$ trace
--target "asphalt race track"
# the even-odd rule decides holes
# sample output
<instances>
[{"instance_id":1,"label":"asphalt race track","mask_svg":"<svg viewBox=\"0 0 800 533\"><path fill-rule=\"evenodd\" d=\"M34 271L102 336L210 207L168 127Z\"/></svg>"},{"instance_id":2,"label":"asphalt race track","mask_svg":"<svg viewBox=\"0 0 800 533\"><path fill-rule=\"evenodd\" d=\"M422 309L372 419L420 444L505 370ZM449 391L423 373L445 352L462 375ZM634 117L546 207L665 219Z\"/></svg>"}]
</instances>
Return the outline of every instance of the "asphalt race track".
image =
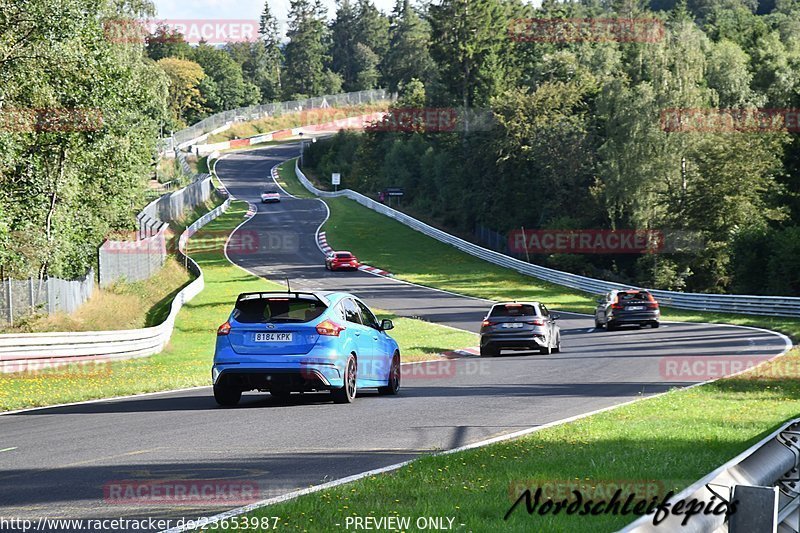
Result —
<instances>
[{"instance_id":1,"label":"asphalt race track","mask_svg":"<svg viewBox=\"0 0 800 533\"><path fill-rule=\"evenodd\" d=\"M550 355L515 355L490 359L468 358L426 364L405 377L399 397L381 397L366 391L351 405L333 405L325 395L298 395L288 404L275 403L267 394L246 393L238 409L218 409L208 388L37 410L0 416L0 451L0 466L0 516L33 517L204 516L239 506L239 501L214 506L133 505L106 503L103 487L120 480L228 479L257 483L259 499L409 459L419 454L456 447L506 433L540 425L687 384L664 378L663 357L716 357L740 355L775 355L786 347L781 336L753 329L702 324L667 324L656 330L592 331L592 318L564 313L561 322L564 353ZM327 213L321 201L283 197L281 204L259 204L259 197L275 164L297 154L297 144L234 153L217 162L216 171L234 196L258 205L258 213L238 230L257 236L259 247L252 250L230 250L230 259L252 272L274 280L291 279L293 288L346 290L361 296L373 307L477 332L488 303L359 272L327 272L314 235Z\"/></svg>"}]
</instances>

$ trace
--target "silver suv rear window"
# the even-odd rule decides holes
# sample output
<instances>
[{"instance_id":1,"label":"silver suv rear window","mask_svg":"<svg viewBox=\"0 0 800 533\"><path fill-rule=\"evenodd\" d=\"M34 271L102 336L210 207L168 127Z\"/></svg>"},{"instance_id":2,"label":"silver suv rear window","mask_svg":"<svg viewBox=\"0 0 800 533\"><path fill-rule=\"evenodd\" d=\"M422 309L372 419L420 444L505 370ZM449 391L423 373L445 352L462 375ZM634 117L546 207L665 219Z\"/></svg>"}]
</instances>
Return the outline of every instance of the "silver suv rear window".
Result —
<instances>
[{"instance_id":1,"label":"silver suv rear window","mask_svg":"<svg viewBox=\"0 0 800 533\"><path fill-rule=\"evenodd\" d=\"M535 306L528 304L502 304L493 307L490 316L493 317L506 317L529 316L538 316L537 310Z\"/></svg>"}]
</instances>

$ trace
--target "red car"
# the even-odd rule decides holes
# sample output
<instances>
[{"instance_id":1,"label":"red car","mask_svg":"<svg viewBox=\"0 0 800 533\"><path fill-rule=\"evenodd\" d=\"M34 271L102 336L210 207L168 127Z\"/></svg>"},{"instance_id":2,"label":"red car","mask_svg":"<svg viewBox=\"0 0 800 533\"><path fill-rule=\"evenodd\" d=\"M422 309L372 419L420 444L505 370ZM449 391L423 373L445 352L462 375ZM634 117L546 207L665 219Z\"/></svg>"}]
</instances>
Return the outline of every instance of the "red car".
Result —
<instances>
[{"instance_id":1,"label":"red car","mask_svg":"<svg viewBox=\"0 0 800 533\"><path fill-rule=\"evenodd\" d=\"M330 270L349 269L358 269L360 264L357 258L351 253L347 251L335 251L330 253L326 256L325 265L326 269Z\"/></svg>"}]
</instances>

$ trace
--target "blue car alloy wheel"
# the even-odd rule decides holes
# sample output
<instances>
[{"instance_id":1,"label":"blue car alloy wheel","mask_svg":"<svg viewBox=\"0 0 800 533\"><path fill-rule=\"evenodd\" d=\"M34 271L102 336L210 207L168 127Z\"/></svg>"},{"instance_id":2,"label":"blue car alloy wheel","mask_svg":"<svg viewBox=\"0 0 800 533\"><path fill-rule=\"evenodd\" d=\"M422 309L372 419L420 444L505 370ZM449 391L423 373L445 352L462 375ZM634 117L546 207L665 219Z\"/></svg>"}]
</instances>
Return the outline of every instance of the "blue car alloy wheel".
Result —
<instances>
[{"instance_id":1,"label":"blue car alloy wheel","mask_svg":"<svg viewBox=\"0 0 800 533\"><path fill-rule=\"evenodd\" d=\"M276 400L286 400L294 392L329 391L335 403L352 403L359 389L377 389L380 394L396 395L400 387L400 354L398 344L386 332L394 327L390 319L379 322L372 311L359 299L351 294L338 292L291 292L240 293L227 321L218 328L212 374L214 397L220 406L234 406L238 404L244 391L268 391Z\"/></svg>"}]
</instances>

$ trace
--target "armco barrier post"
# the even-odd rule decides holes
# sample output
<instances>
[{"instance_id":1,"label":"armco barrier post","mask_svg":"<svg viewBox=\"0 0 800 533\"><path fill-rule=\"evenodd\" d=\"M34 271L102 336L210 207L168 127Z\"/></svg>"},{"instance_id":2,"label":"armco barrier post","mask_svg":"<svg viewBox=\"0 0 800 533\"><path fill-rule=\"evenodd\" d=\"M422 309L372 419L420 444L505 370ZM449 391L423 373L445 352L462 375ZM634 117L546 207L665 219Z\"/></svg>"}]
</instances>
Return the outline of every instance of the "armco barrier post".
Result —
<instances>
[{"instance_id":1,"label":"armco barrier post","mask_svg":"<svg viewBox=\"0 0 800 533\"><path fill-rule=\"evenodd\" d=\"M12 286L12 282L11 278L7 278L7 300L8 320L9 324L13 324L13 303Z\"/></svg>"}]
</instances>

